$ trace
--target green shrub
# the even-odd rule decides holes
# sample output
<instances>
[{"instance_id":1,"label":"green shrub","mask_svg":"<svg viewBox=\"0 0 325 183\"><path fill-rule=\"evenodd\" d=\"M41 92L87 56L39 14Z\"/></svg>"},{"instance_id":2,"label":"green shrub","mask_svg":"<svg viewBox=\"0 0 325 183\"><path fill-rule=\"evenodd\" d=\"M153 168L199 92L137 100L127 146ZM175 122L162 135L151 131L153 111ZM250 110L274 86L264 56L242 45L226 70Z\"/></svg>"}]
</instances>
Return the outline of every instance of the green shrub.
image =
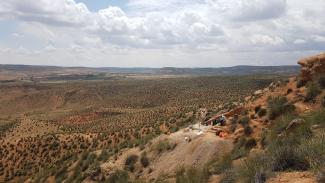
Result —
<instances>
[{"instance_id":1,"label":"green shrub","mask_svg":"<svg viewBox=\"0 0 325 183\"><path fill-rule=\"evenodd\" d=\"M244 134L247 136L251 135L253 133L253 129L248 125L244 127Z\"/></svg>"},{"instance_id":2,"label":"green shrub","mask_svg":"<svg viewBox=\"0 0 325 183\"><path fill-rule=\"evenodd\" d=\"M237 179L237 171L233 169L228 169L230 170L227 170L222 174L221 179L219 183L235 183Z\"/></svg>"},{"instance_id":3,"label":"green shrub","mask_svg":"<svg viewBox=\"0 0 325 183\"><path fill-rule=\"evenodd\" d=\"M55 177L56 182L63 182L63 179L64 181L67 177L68 171L66 167L65 166L61 168L57 171L59 172L56 172Z\"/></svg>"},{"instance_id":4,"label":"green shrub","mask_svg":"<svg viewBox=\"0 0 325 183\"><path fill-rule=\"evenodd\" d=\"M220 174L231 168L232 168L232 158L231 154L227 154L225 155L220 157L216 162L211 165L209 169L212 174Z\"/></svg>"},{"instance_id":5,"label":"green shrub","mask_svg":"<svg viewBox=\"0 0 325 183\"><path fill-rule=\"evenodd\" d=\"M289 88L286 93L287 95L293 92L294 91L290 88Z\"/></svg>"},{"instance_id":6,"label":"green shrub","mask_svg":"<svg viewBox=\"0 0 325 183\"><path fill-rule=\"evenodd\" d=\"M261 105L259 105L255 107L254 110L256 114L260 111L261 107Z\"/></svg>"},{"instance_id":7,"label":"green shrub","mask_svg":"<svg viewBox=\"0 0 325 183\"><path fill-rule=\"evenodd\" d=\"M325 75L323 75L319 77L318 82L318 83L321 88L321 89L325 89Z\"/></svg>"},{"instance_id":8,"label":"green shrub","mask_svg":"<svg viewBox=\"0 0 325 183\"><path fill-rule=\"evenodd\" d=\"M102 150L102 151L98 158L99 161L104 161L108 160L109 156L109 152L108 154L107 150Z\"/></svg>"},{"instance_id":9,"label":"green shrub","mask_svg":"<svg viewBox=\"0 0 325 183\"><path fill-rule=\"evenodd\" d=\"M273 120L277 117L283 114L289 113L294 111L295 110L295 106L291 104L289 104L287 98L285 97L270 97L268 101L268 109L269 117L272 121Z\"/></svg>"},{"instance_id":10,"label":"green shrub","mask_svg":"<svg viewBox=\"0 0 325 183\"><path fill-rule=\"evenodd\" d=\"M255 139L253 138L249 138L246 143L245 146L246 149L251 149L255 147L256 147L257 143Z\"/></svg>"},{"instance_id":11,"label":"green shrub","mask_svg":"<svg viewBox=\"0 0 325 183\"><path fill-rule=\"evenodd\" d=\"M320 170L325 168L325 132L323 129L323 132L319 135L311 139L305 139L301 145L299 146L299 150L307 160L312 168Z\"/></svg>"},{"instance_id":12,"label":"green shrub","mask_svg":"<svg viewBox=\"0 0 325 183\"><path fill-rule=\"evenodd\" d=\"M263 108L259 110L257 114L258 114L259 117L263 117L267 114L267 110Z\"/></svg>"},{"instance_id":13,"label":"green shrub","mask_svg":"<svg viewBox=\"0 0 325 183\"><path fill-rule=\"evenodd\" d=\"M321 88L320 90L319 85L313 82L312 82L310 83L309 83L307 87L307 91L305 99L305 101L314 101L317 96L321 93Z\"/></svg>"},{"instance_id":14,"label":"green shrub","mask_svg":"<svg viewBox=\"0 0 325 183\"><path fill-rule=\"evenodd\" d=\"M134 166L135 162L136 164L138 160L138 156L136 155L130 155L126 158L125 163L124 169L129 171L133 172L135 168Z\"/></svg>"},{"instance_id":15,"label":"green shrub","mask_svg":"<svg viewBox=\"0 0 325 183\"><path fill-rule=\"evenodd\" d=\"M259 179L259 182L265 182L268 177L270 177L271 173L270 165L269 164L269 160L267 156L263 155L256 155L253 157L249 157L249 158L245 160L244 164L237 169L238 173L238 179L242 181L239 182L247 183L256 182L256 179Z\"/></svg>"},{"instance_id":16,"label":"green shrub","mask_svg":"<svg viewBox=\"0 0 325 183\"><path fill-rule=\"evenodd\" d=\"M317 179L317 182L320 183L324 183L325 181L325 169L320 169L322 170L318 170L317 174L317 178L316 176Z\"/></svg>"},{"instance_id":17,"label":"green shrub","mask_svg":"<svg viewBox=\"0 0 325 183\"><path fill-rule=\"evenodd\" d=\"M309 168L309 164L305 157L297 149L293 147L293 145L289 143L284 143L286 144L277 144L279 145L269 147L268 152L269 157L271 158L272 168L273 171L277 171L294 170L298 171L302 170L304 171L308 169Z\"/></svg>"},{"instance_id":18,"label":"green shrub","mask_svg":"<svg viewBox=\"0 0 325 183\"><path fill-rule=\"evenodd\" d=\"M323 96L321 100L321 104L324 109L325 107L325 96Z\"/></svg>"},{"instance_id":19,"label":"green shrub","mask_svg":"<svg viewBox=\"0 0 325 183\"><path fill-rule=\"evenodd\" d=\"M146 168L148 165L149 167L149 160L147 156L146 152L145 152L141 154L140 163L141 161L142 166Z\"/></svg>"},{"instance_id":20,"label":"green shrub","mask_svg":"<svg viewBox=\"0 0 325 183\"><path fill-rule=\"evenodd\" d=\"M283 133L292 120L296 119L297 117L297 116L289 114L285 115L280 116L277 120L275 120L271 128L270 129L270 135L272 139L268 139L270 140L274 140L279 134Z\"/></svg>"},{"instance_id":21,"label":"green shrub","mask_svg":"<svg viewBox=\"0 0 325 183\"><path fill-rule=\"evenodd\" d=\"M249 120L250 120L248 116L246 116L242 117L239 121L239 123L243 126L247 126L249 124Z\"/></svg>"},{"instance_id":22,"label":"green shrub","mask_svg":"<svg viewBox=\"0 0 325 183\"><path fill-rule=\"evenodd\" d=\"M164 140L162 140L158 142L155 148L158 152L159 153L160 153L174 149L176 146L176 144L172 144L166 139Z\"/></svg>"},{"instance_id":23,"label":"green shrub","mask_svg":"<svg viewBox=\"0 0 325 183\"><path fill-rule=\"evenodd\" d=\"M242 138L239 138L237 142L236 141L233 149L231 153L232 157L233 160L243 157L247 155L250 149L247 149L246 146L247 141L245 137L240 137Z\"/></svg>"},{"instance_id":24,"label":"green shrub","mask_svg":"<svg viewBox=\"0 0 325 183\"><path fill-rule=\"evenodd\" d=\"M299 88L300 88L306 85L306 82L300 79L298 79L296 87Z\"/></svg>"},{"instance_id":25,"label":"green shrub","mask_svg":"<svg viewBox=\"0 0 325 183\"><path fill-rule=\"evenodd\" d=\"M107 183L130 183L129 178L129 176L127 172L122 170L118 170L116 171L112 174L109 177L107 181Z\"/></svg>"},{"instance_id":26,"label":"green shrub","mask_svg":"<svg viewBox=\"0 0 325 183\"><path fill-rule=\"evenodd\" d=\"M325 126L325 109L319 109L321 110L314 111L310 113L305 116L304 117L304 118L308 124L313 125L319 125L324 128Z\"/></svg>"},{"instance_id":27,"label":"green shrub","mask_svg":"<svg viewBox=\"0 0 325 183\"><path fill-rule=\"evenodd\" d=\"M208 169L206 167L202 169L192 168L194 167L187 169L182 168L177 171L176 174L176 183L200 183L207 182L209 177Z\"/></svg>"},{"instance_id":28,"label":"green shrub","mask_svg":"<svg viewBox=\"0 0 325 183\"><path fill-rule=\"evenodd\" d=\"M268 131L264 129L263 130L263 131L261 135L261 138L260 143L263 149L264 147L265 149L266 144L267 146L267 141Z\"/></svg>"}]
</instances>

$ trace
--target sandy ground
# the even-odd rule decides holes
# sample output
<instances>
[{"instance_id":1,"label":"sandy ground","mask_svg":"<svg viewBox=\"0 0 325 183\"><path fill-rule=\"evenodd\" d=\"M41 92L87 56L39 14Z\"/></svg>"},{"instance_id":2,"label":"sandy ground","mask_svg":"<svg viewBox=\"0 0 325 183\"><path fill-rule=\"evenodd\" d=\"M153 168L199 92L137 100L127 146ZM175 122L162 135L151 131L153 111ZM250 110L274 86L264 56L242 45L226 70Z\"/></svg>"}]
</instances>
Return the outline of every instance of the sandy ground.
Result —
<instances>
[{"instance_id":1,"label":"sandy ground","mask_svg":"<svg viewBox=\"0 0 325 183\"><path fill-rule=\"evenodd\" d=\"M268 183L317 183L315 176L315 175L310 172L281 172L283 173L279 173L276 177L272 178L271 179L266 182Z\"/></svg>"}]
</instances>

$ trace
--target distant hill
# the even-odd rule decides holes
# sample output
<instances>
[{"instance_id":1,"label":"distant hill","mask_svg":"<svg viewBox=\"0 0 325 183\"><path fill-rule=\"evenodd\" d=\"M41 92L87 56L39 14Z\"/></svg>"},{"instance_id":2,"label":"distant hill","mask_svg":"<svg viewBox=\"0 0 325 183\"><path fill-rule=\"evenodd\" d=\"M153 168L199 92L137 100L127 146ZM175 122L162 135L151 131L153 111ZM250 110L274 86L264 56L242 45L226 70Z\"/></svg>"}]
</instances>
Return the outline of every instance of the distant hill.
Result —
<instances>
[{"instance_id":1,"label":"distant hill","mask_svg":"<svg viewBox=\"0 0 325 183\"><path fill-rule=\"evenodd\" d=\"M297 64L297 66L237 66L231 67L209 68L177 68L173 67L155 68L130 68L108 67L99 68L77 67L67 67L45 66L18 65L17 65L0 65L0 80L6 80L29 77L42 77L46 76L69 75L74 75L97 74L101 73L122 74L138 74L161 75L184 75L207 76L219 76L240 75L263 74L280 74L289 75L298 73L300 68Z\"/></svg>"},{"instance_id":2,"label":"distant hill","mask_svg":"<svg viewBox=\"0 0 325 183\"><path fill-rule=\"evenodd\" d=\"M179 74L200 75L241 75L262 74L294 74L299 72L300 67L298 66L233 66L235 67L231 67L209 68L172 68L168 67L160 69L159 68L159 73L170 74Z\"/></svg>"}]
</instances>

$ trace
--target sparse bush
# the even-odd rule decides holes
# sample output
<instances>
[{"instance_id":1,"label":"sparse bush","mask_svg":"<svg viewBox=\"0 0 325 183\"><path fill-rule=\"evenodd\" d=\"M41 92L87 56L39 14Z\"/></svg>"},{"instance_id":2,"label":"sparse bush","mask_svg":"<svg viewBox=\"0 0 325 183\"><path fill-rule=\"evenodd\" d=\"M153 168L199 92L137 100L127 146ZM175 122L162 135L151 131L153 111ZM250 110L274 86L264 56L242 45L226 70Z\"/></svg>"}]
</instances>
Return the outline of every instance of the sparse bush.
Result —
<instances>
[{"instance_id":1,"label":"sparse bush","mask_svg":"<svg viewBox=\"0 0 325 183\"><path fill-rule=\"evenodd\" d=\"M56 172L55 176L56 182L63 182L63 179L64 181L67 177L68 171L66 167L64 165L64 167L58 170L58 172Z\"/></svg>"},{"instance_id":2,"label":"sparse bush","mask_svg":"<svg viewBox=\"0 0 325 183\"><path fill-rule=\"evenodd\" d=\"M146 152L142 153L141 156L140 161L143 167L146 168L148 165L149 167L149 160L147 156Z\"/></svg>"},{"instance_id":3,"label":"sparse bush","mask_svg":"<svg viewBox=\"0 0 325 183\"><path fill-rule=\"evenodd\" d=\"M268 131L264 129L261 135L261 138L260 143L263 149L267 144L267 141Z\"/></svg>"},{"instance_id":4,"label":"sparse bush","mask_svg":"<svg viewBox=\"0 0 325 183\"><path fill-rule=\"evenodd\" d=\"M245 145L247 141L245 137L240 137L242 138L239 138L235 144L231 154L232 154L232 159L234 160L242 157L247 155L248 151L249 150L245 148Z\"/></svg>"},{"instance_id":5,"label":"sparse bush","mask_svg":"<svg viewBox=\"0 0 325 183\"><path fill-rule=\"evenodd\" d=\"M112 174L109 177L107 181L109 183L130 183L129 178L129 176L127 172L122 170L118 170L116 171Z\"/></svg>"},{"instance_id":6,"label":"sparse bush","mask_svg":"<svg viewBox=\"0 0 325 183\"><path fill-rule=\"evenodd\" d=\"M317 174L317 178L316 176L318 183L324 183L325 181L325 169L320 169L322 170L318 170Z\"/></svg>"},{"instance_id":7,"label":"sparse bush","mask_svg":"<svg viewBox=\"0 0 325 183\"><path fill-rule=\"evenodd\" d=\"M311 139L304 139L302 143L299 147L299 150L302 154L302 156L306 157L307 160L312 168L320 170L325 168L325 131L323 131L323 133Z\"/></svg>"},{"instance_id":8,"label":"sparse bush","mask_svg":"<svg viewBox=\"0 0 325 183\"><path fill-rule=\"evenodd\" d=\"M226 171L231 168L232 168L232 158L231 154L227 154L222 156L216 161L216 162L211 165L210 166L210 172L213 174L220 174Z\"/></svg>"},{"instance_id":9,"label":"sparse bush","mask_svg":"<svg viewBox=\"0 0 325 183\"><path fill-rule=\"evenodd\" d=\"M287 95L293 92L294 91L290 88L289 88L286 93Z\"/></svg>"},{"instance_id":10,"label":"sparse bush","mask_svg":"<svg viewBox=\"0 0 325 183\"><path fill-rule=\"evenodd\" d=\"M251 135L253 133L253 129L248 125L244 127L244 134L247 136Z\"/></svg>"},{"instance_id":11,"label":"sparse bush","mask_svg":"<svg viewBox=\"0 0 325 183\"><path fill-rule=\"evenodd\" d=\"M321 100L321 104L323 108L324 107L325 109L325 96L323 96Z\"/></svg>"},{"instance_id":12,"label":"sparse bush","mask_svg":"<svg viewBox=\"0 0 325 183\"><path fill-rule=\"evenodd\" d=\"M238 172L238 179L245 183L258 182L265 182L267 179L271 174L270 166L268 157L264 155L255 155L254 157L250 157L246 160L245 160L244 164L237 169L236 169Z\"/></svg>"},{"instance_id":13,"label":"sparse bush","mask_svg":"<svg viewBox=\"0 0 325 183\"><path fill-rule=\"evenodd\" d=\"M230 131L230 132L234 133L237 127L237 124L234 124L232 123L229 129Z\"/></svg>"},{"instance_id":14,"label":"sparse bush","mask_svg":"<svg viewBox=\"0 0 325 183\"><path fill-rule=\"evenodd\" d=\"M263 108L259 110L257 114L258 114L259 117L263 117L267 114L267 110Z\"/></svg>"},{"instance_id":15,"label":"sparse bush","mask_svg":"<svg viewBox=\"0 0 325 183\"><path fill-rule=\"evenodd\" d=\"M159 153L160 153L174 149L176 146L176 144L172 144L166 139L164 140L162 140L157 143L156 147L155 147L158 152Z\"/></svg>"},{"instance_id":16,"label":"sparse bush","mask_svg":"<svg viewBox=\"0 0 325 183\"><path fill-rule=\"evenodd\" d=\"M238 177L237 178L237 174L236 170L232 169L228 169L230 170L227 170L222 174L221 179L219 183L235 183Z\"/></svg>"},{"instance_id":17,"label":"sparse bush","mask_svg":"<svg viewBox=\"0 0 325 183\"><path fill-rule=\"evenodd\" d=\"M191 167L193 168L186 169L182 168L176 172L176 183L200 183L207 182L209 177L208 169L206 167L202 169L198 169Z\"/></svg>"},{"instance_id":18,"label":"sparse bush","mask_svg":"<svg viewBox=\"0 0 325 183\"><path fill-rule=\"evenodd\" d=\"M246 143L245 146L246 149L250 149L254 148L257 144L256 140L253 138L249 138Z\"/></svg>"},{"instance_id":19,"label":"sparse bush","mask_svg":"<svg viewBox=\"0 0 325 183\"><path fill-rule=\"evenodd\" d=\"M276 97L272 98L271 96L268 101L269 118L272 120L273 120L277 117L283 114L289 113L294 111L295 110L295 106L291 104L289 104L287 98L285 97Z\"/></svg>"},{"instance_id":20,"label":"sparse bush","mask_svg":"<svg viewBox=\"0 0 325 183\"><path fill-rule=\"evenodd\" d=\"M249 124L249 120L250 120L248 116L243 116L245 117L242 117L239 121L240 124L244 126L247 126Z\"/></svg>"},{"instance_id":21,"label":"sparse bush","mask_svg":"<svg viewBox=\"0 0 325 183\"><path fill-rule=\"evenodd\" d=\"M108 154L107 150L102 150L102 151L98 158L99 161L104 161L108 160L109 156L109 152Z\"/></svg>"},{"instance_id":22,"label":"sparse bush","mask_svg":"<svg viewBox=\"0 0 325 183\"><path fill-rule=\"evenodd\" d=\"M281 144L273 145L269 147L268 152L269 157L271 158L272 168L273 171L298 170L297 171L303 170L304 171L308 169L309 168L309 164L305 157L297 149L292 146L294 145L289 142L285 141L287 140L283 140Z\"/></svg>"},{"instance_id":23,"label":"sparse bush","mask_svg":"<svg viewBox=\"0 0 325 183\"><path fill-rule=\"evenodd\" d=\"M325 126L325 109L319 109L321 110L314 111L306 115L304 118L309 125L319 125L324 128Z\"/></svg>"},{"instance_id":24,"label":"sparse bush","mask_svg":"<svg viewBox=\"0 0 325 183\"><path fill-rule=\"evenodd\" d=\"M300 88L306 85L306 82L301 80L302 79L298 79L297 82L297 83L296 87L299 88Z\"/></svg>"},{"instance_id":25,"label":"sparse bush","mask_svg":"<svg viewBox=\"0 0 325 183\"><path fill-rule=\"evenodd\" d=\"M321 89L325 89L325 75L323 75L319 77L318 82L318 83L321 88Z\"/></svg>"},{"instance_id":26,"label":"sparse bush","mask_svg":"<svg viewBox=\"0 0 325 183\"><path fill-rule=\"evenodd\" d=\"M130 155L126 158L125 163L124 169L132 172L134 171L135 167L134 168L135 162L136 164L138 160L138 156L136 155Z\"/></svg>"},{"instance_id":27,"label":"sparse bush","mask_svg":"<svg viewBox=\"0 0 325 183\"><path fill-rule=\"evenodd\" d=\"M314 101L317 96L321 93L321 88L320 90L319 85L313 82L312 82L310 83L309 83L307 87L307 91L305 99L305 101Z\"/></svg>"},{"instance_id":28,"label":"sparse bush","mask_svg":"<svg viewBox=\"0 0 325 183\"><path fill-rule=\"evenodd\" d=\"M254 109L256 115L260 110L261 108L261 105L256 106Z\"/></svg>"}]
</instances>

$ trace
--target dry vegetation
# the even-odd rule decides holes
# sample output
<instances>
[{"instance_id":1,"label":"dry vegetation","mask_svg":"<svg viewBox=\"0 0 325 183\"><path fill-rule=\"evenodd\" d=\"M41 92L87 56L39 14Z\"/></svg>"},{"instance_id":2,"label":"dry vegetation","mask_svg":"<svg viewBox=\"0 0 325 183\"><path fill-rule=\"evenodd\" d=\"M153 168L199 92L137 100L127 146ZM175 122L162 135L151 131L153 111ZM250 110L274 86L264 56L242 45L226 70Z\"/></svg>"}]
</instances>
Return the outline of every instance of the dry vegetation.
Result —
<instances>
[{"instance_id":1,"label":"dry vegetation","mask_svg":"<svg viewBox=\"0 0 325 183\"><path fill-rule=\"evenodd\" d=\"M89 178L99 181L108 180L100 174L99 163L114 155L124 148L144 145L151 139L159 134L173 132L186 125L195 122L197 115L197 110L201 107L206 107L212 110L208 112L218 111L222 108L232 108L233 102L242 100L246 96L256 90L264 87L280 77L262 76L242 76L240 77L203 77L185 78L149 79L144 80L134 79L111 81L83 81L63 83L10 83L0 85L0 110L1 114L0 133L0 181L10 181L15 182L29 178L35 182L41 182L53 178L58 182L69 177L76 182ZM114 179L114 176L125 176L123 170L107 179ZM138 159L143 165L147 164L145 156ZM186 179L185 171L179 173ZM127 169L132 168L132 160ZM162 144L163 151L166 144ZM226 105L219 106L222 102Z\"/></svg>"}]
</instances>

